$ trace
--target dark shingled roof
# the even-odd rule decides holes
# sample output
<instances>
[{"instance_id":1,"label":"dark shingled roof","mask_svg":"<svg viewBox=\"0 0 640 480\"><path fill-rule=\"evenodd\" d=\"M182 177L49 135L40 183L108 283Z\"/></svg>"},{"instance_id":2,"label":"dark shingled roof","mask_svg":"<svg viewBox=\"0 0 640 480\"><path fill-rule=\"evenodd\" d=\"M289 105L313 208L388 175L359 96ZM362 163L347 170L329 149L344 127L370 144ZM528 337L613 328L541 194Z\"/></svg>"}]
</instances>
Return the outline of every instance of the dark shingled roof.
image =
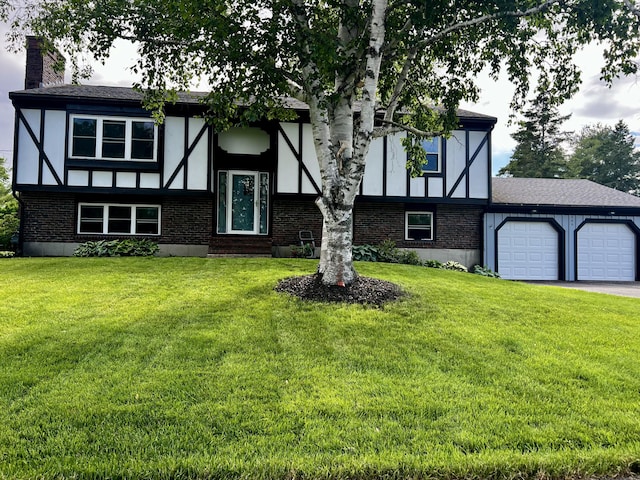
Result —
<instances>
[{"instance_id":1,"label":"dark shingled roof","mask_svg":"<svg viewBox=\"0 0 640 480\"><path fill-rule=\"evenodd\" d=\"M640 207L640 197L629 194L583 179L557 179L535 178L492 178L492 200L494 204L541 206L607 207Z\"/></svg>"},{"instance_id":2,"label":"dark shingled roof","mask_svg":"<svg viewBox=\"0 0 640 480\"><path fill-rule=\"evenodd\" d=\"M101 86L89 85L56 85L52 86L11 92L10 99L45 96L72 101L82 99L100 99L116 101L134 101L141 102L142 94L128 87ZM178 104L199 104L207 92L178 92ZM466 110L458 109L457 116L462 119L475 120L496 123L498 118ZM285 105L289 108L302 111L308 110L308 105L294 98L286 98Z\"/></svg>"}]
</instances>

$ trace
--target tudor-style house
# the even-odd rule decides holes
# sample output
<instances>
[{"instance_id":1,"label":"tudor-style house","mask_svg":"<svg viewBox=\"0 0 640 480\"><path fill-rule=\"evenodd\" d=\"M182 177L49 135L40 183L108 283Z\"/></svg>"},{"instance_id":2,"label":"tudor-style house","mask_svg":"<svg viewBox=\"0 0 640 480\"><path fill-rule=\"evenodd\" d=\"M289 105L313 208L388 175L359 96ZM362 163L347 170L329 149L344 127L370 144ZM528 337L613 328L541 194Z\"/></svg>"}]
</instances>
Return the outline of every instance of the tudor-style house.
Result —
<instances>
[{"instance_id":1,"label":"tudor-style house","mask_svg":"<svg viewBox=\"0 0 640 480\"><path fill-rule=\"evenodd\" d=\"M313 201L320 192L320 178L306 105L291 99L290 104L299 120L286 122L268 121L218 134L201 118L204 108L197 94L182 94L176 104L166 106L166 120L159 126L141 106L141 96L130 88L68 85L56 81L50 67L55 58L40 55L37 40L30 38L28 58L41 59L41 69L28 62L26 89L9 94L16 111L13 189L19 193L22 209L21 245L25 255L71 255L79 243L96 239L141 237L157 240L164 255L251 254L284 255L290 246L298 244L301 231L309 231L319 244L323 219ZM482 263L482 220L491 196L491 134L496 118L459 110L460 127L447 139L437 138L424 143L429 159L422 176L411 179L406 168L406 156L397 134L373 141L354 213L354 244L377 243L391 238L399 247L416 249L424 258L459 261L467 265Z\"/></svg>"},{"instance_id":2,"label":"tudor-style house","mask_svg":"<svg viewBox=\"0 0 640 480\"><path fill-rule=\"evenodd\" d=\"M20 245L24 255L71 255L79 244L89 240L123 238L150 238L158 243L164 255L289 255L291 245L298 245L301 237L314 239L319 247L323 219L313 200L320 194L320 178L306 105L291 99L288 105L299 117L295 122L267 121L217 134L202 119L204 109L198 94L182 94L176 104L166 106L166 121L158 126L141 105L141 95L128 88L65 85L53 66L61 59L56 53L43 55L36 38L29 38L25 90L9 93L16 111L13 186L21 205ZM426 259L485 265L511 280L583 280L636 281L640 279L640 198L585 180L491 178L491 134L496 118L460 110L458 127L449 138L437 138L423 143L428 159L421 176L411 179L406 168L406 154L401 145L401 135L392 135L373 141L354 211L354 244L374 244L390 239L402 248L413 249Z\"/></svg>"}]
</instances>

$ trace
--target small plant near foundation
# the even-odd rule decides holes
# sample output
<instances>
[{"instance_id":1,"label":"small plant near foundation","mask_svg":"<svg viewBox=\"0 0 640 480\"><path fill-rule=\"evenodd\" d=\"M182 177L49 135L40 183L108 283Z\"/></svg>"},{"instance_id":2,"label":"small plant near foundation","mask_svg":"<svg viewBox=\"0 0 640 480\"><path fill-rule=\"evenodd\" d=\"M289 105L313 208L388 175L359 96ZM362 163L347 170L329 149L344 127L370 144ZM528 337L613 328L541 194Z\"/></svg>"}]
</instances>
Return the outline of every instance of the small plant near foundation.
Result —
<instances>
[{"instance_id":1,"label":"small plant near foundation","mask_svg":"<svg viewBox=\"0 0 640 480\"><path fill-rule=\"evenodd\" d=\"M447 270L457 271L462 272L468 272L468 269L463 265L458 262L454 261L448 261L443 264L441 268Z\"/></svg>"},{"instance_id":2,"label":"small plant near foundation","mask_svg":"<svg viewBox=\"0 0 640 480\"><path fill-rule=\"evenodd\" d=\"M77 257L107 257L130 256L153 256L159 251L159 247L157 243L146 239L126 239L124 240L109 240L91 241L80 244L73 254Z\"/></svg>"},{"instance_id":3,"label":"small plant near foundation","mask_svg":"<svg viewBox=\"0 0 640 480\"><path fill-rule=\"evenodd\" d=\"M14 257L15 253L12 251L0 251L0 258L10 258Z\"/></svg>"},{"instance_id":4,"label":"small plant near foundation","mask_svg":"<svg viewBox=\"0 0 640 480\"><path fill-rule=\"evenodd\" d=\"M483 267L479 265L475 265L472 270L472 273L487 277L497 278L501 278L500 277L499 273L493 271L487 267Z\"/></svg>"}]
</instances>

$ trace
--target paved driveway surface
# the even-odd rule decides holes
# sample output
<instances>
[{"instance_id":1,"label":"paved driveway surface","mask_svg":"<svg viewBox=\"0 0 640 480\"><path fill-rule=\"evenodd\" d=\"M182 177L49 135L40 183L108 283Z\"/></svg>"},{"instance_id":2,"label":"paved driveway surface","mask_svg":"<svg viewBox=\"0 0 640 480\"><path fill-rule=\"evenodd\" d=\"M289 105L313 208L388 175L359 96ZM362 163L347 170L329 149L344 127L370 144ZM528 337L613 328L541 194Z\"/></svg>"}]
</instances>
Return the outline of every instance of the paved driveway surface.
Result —
<instances>
[{"instance_id":1,"label":"paved driveway surface","mask_svg":"<svg viewBox=\"0 0 640 480\"><path fill-rule=\"evenodd\" d=\"M578 289L588 291L608 294L622 296L640 298L640 282L609 282L587 281L568 282L556 281L541 281L537 282L528 282L534 284L555 286Z\"/></svg>"}]
</instances>

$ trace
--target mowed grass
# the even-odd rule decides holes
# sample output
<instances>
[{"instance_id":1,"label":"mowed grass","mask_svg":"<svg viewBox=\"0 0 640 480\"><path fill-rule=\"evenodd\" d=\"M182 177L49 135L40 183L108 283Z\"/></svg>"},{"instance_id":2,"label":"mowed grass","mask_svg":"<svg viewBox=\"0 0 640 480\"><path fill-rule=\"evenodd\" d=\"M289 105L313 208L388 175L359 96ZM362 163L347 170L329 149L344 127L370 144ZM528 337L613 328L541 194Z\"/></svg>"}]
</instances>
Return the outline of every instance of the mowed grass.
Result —
<instances>
[{"instance_id":1,"label":"mowed grass","mask_svg":"<svg viewBox=\"0 0 640 480\"><path fill-rule=\"evenodd\" d=\"M548 287L541 287L419 267L366 263L358 264L359 273L399 283L410 296L379 309L354 305L307 303L272 290L280 278L314 272L316 262L290 259L85 259L13 259L0 262L0 478L235 478L258 479L557 478L613 475L640 471L640 300Z\"/></svg>"}]
</instances>

